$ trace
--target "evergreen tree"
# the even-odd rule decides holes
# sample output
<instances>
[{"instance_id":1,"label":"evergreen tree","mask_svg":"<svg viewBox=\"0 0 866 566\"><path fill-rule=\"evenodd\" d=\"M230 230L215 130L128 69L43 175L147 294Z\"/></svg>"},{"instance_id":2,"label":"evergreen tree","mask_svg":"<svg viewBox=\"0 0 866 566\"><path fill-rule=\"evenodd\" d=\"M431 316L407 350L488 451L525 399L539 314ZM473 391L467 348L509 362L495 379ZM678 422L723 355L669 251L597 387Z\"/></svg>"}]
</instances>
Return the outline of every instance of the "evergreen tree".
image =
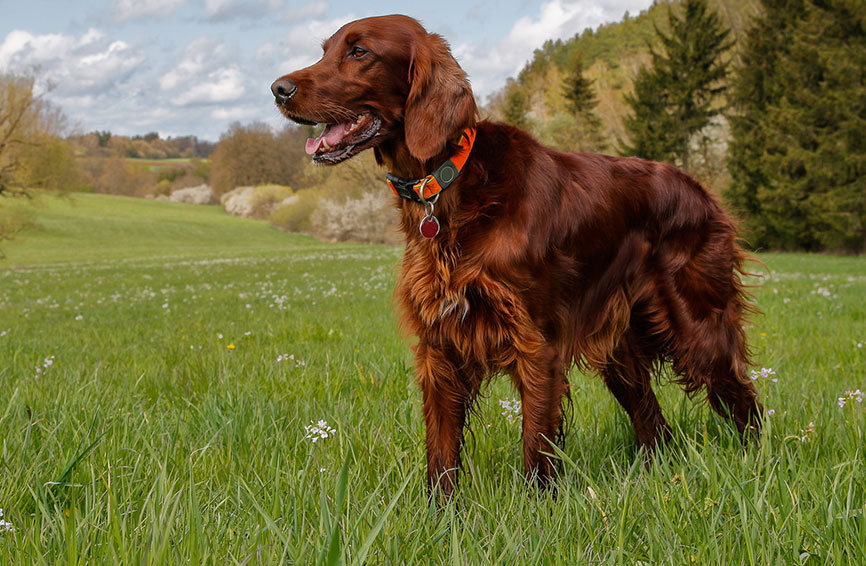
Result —
<instances>
[{"instance_id":1,"label":"evergreen tree","mask_svg":"<svg viewBox=\"0 0 866 566\"><path fill-rule=\"evenodd\" d=\"M528 124L527 115L530 108L529 98L520 84L509 85L506 96L504 114L504 120L508 123L521 128L527 128Z\"/></svg>"},{"instance_id":2,"label":"evergreen tree","mask_svg":"<svg viewBox=\"0 0 866 566\"><path fill-rule=\"evenodd\" d=\"M723 110L719 100L726 88L727 65L722 56L732 45L728 40L729 30L724 27L717 14L708 9L706 0L685 0L682 5L682 15L677 15L670 7L668 14L670 31L667 35L656 27L656 33L662 50L651 49L652 65L640 71L634 85L634 92L625 98L633 113L624 120L631 142L623 145L622 153L658 160L673 161L688 171L694 139Z\"/></svg>"},{"instance_id":3,"label":"evergreen tree","mask_svg":"<svg viewBox=\"0 0 866 566\"><path fill-rule=\"evenodd\" d=\"M645 67L640 69L633 85L633 92L624 97L633 112L624 116L624 125L631 140L630 144L621 143L622 147L620 151L622 155L632 155L659 161L675 161L678 148L677 144L678 138L672 135L674 126L672 114L669 110L669 97L666 91L666 78L658 71Z\"/></svg>"},{"instance_id":4,"label":"evergreen tree","mask_svg":"<svg viewBox=\"0 0 866 566\"><path fill-rule=\"evenodd\" d=\"M584 76L583 62L581 56L577 54L570 59L562 84L563 92L568 108L574 117L574 136L578 143L575 149L599 151L603 150L605 145L601 131L603 123L595 111L597 103L593 86L593 81Z\"/></svg>"},{"instance_id":5,"label":"evergreen tree","mask_svg":"<svg viewBox=\"0 0 866 566\"><path fill-rule=\"evenodd\" d=\"M842 248L860 253L866 246L866 17L861 0L762 0L764 10L747 42L735 85L734 100L738 112L734 124L729 163L733 181L725 196L746 216L748 236L754 245L813 250Z\"/></svg>"},{"instance_id":6,"label":"evergreen tree","mask_svg":"<svg viewBox=\"0 0 866 566\"><path fill-rule=\"evenodd\" d=\"M597 102L593 88L593 81L584 76L582 59L579 55L575 55L568 66L565 77L563 81L563 94L566 98L569 109L573 114L577 115L592 112L595 107Z\"/></svg>"},{"instance_id":7,"label":"evergreen tree","mask_svg":"<svg viewBox=\"0 0 866 566\"><path fill-rule=\"evenodd\" d=\"M726 201L733 205L745 222L745 233L748 243L754 247L780 246L779 235L771 224L766 223L758 193L760 187L766 187L768 182L764 159L767 142L766 115L770 105L781 98L780 63L790 46L789 39L797 15L804 10L804 0L761 0L762 14L755 21L743 41L739 63L731 82L731 104L734 110L731 117L731 140L728 150L728 169L733 181L724 193Z\"/></svg>"}]
</instances>

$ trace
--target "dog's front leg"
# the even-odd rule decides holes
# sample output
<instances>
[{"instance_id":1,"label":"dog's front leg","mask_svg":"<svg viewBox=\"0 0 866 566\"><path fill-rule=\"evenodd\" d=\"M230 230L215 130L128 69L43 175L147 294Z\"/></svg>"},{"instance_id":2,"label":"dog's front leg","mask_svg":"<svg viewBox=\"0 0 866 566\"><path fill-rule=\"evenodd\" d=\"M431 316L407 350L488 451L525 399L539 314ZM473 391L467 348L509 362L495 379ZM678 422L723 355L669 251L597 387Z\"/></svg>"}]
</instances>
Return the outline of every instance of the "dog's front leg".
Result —
<instances>
[{"instance_id":1,"label":"dog's front leg","mask_svg":"<svg viewBox=\"0 0 866 566\"><path fill-rule=\"evenodd\" d=\"M467 411L476 393L475 379L467 379L460 371L454 352L449 349L420 342L416 348L416 360L417 378L423 394L423 410L426 428L426 442L428 487L432 496L438 491L446 498L450 496L456 486L460 462L460 454Z\"/></svg>"}]
</instances>

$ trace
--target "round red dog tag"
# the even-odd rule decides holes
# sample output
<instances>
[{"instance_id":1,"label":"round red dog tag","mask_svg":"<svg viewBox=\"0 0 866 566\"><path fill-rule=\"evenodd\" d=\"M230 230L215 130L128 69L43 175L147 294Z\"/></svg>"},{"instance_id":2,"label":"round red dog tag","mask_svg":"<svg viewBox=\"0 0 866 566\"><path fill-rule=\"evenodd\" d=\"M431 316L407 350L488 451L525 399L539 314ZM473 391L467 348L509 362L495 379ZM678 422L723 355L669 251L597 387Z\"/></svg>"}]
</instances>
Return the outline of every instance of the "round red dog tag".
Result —
<instances>
[{"instance_id":1,"label":"round red dog tag","mask_svg":"<svg viewBox=\"0 0 866 566\"><path fill-rule=\"evenodd\" d=\"M434 238L440 232L440 225L438 219L433 215L423 218L419 226L419 230L422 236L429 239Z\"/></svg>"}]
</instances>

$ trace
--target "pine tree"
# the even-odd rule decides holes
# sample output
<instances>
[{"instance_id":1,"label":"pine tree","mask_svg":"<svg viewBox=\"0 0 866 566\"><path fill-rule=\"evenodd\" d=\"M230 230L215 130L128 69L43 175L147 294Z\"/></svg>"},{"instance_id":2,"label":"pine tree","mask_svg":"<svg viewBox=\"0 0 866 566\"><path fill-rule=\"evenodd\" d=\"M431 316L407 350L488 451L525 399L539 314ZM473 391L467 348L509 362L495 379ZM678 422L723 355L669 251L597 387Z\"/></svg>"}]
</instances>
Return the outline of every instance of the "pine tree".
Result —
<instances>
[{"instance_id":1,"label":"pine tree","mask_svg":"<svg viewBox=\"0 0 866 566\"><path fill-rule=\"evenodd\" d=\"M688 171L696 136L710 124L713 118L722 112L720 98L726 88L727 64L722 57L732 44L728 40L729 30L724 27L718 15L708 9L706 0L685 0L682 5L682 15L677 15L669 8L668 17L670 31L667 35L656 27L656 34L662 50L651 49L652 65L640 71L634 85L634 92L625 98L633 113L624 120L631 142L623 145L622 153L658 160L673 161Z\"/></svg>"},{"instance_id":2,"label":"pine tree","mask_svg":"<svg viewBox=\"0 0 866 566\"><path fill-rule=\"evenodd\" d=\"M862 0L763 0L764 10L749 37L735 84L734 99L737 111L729 155L729 166L733 181L725 195L746 218L747 236L754 245L813 250L838 249L860 252L866 247L866 14L862 9Z\"/></svg>"},{"instance_id":3,"label":"pine tree","mask_svg":"<svg viewBox=\"0 0 866 566\"><path fill-rule=\"evenodd\" d=\"M585 150L602 151L606 145L601 131L603 123L595 111L597 101L592 81L585 76L582 59L578 53L570 59L562 82L563 94L566 100L567 107L574 117L574 132L578 147L576 149Z\"/></svg>"},{"instance_id":4,"label":"pine tree","mask_svg":"<svg viewBox=\"0 0 866 566\"><path fill-rule=\"evenodd\" d=\"M504 118L506 122L521 128L528 128L528 123L527 114L530 108L529 98L522 86L518 84L510 85L510 87L507 92L505 101Z\"/></svg>"},{"instance_id":5,"label":"pine tree","mask_svg":"<svg viewBox=\"0 0 866 566\"><path fill-rule=\"evenodd\" d=\"M758 196L759 189L768 185L768 174L765 168L764 156L767 143L766 114L770 105L781 98L780 63L790 46L789 37L796 18L804 10L804 0L761 0L762 12L745 35L738 65L731 81L731 104L734 111L731 116L731 141L728 148L728 169L733 181L724 193L725 199L743 216L746 239L750 245L757 248L769 245L777 246L781 244L779 235L772 225L765 222L761 202Z\"/></svg>"}]
</instances>

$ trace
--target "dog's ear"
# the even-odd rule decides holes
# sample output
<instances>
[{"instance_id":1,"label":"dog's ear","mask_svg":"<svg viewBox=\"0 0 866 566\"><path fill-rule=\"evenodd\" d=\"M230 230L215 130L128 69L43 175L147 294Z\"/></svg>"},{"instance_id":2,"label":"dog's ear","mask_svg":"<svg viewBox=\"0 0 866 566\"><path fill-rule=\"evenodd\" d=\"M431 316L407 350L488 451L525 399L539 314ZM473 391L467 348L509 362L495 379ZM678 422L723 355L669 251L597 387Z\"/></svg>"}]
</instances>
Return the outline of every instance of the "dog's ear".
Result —
<instances>
[{"instance_id":1,"label":"dog's ear","mask_svg":"<svg viewBox=\"0 0 866 566\"><path fill-rule=\"evenodd\" d=\"M448 140L457 137L467 127L474 125L477 111L473 94L466 75L451 54L447 42L436 34L427 34L424 40L412 43L412 58L409 71L410 91L406 102L404 122L406 144L412 156L422 161L430 159L443 150Z\"/></svg>"}]
</instances>

